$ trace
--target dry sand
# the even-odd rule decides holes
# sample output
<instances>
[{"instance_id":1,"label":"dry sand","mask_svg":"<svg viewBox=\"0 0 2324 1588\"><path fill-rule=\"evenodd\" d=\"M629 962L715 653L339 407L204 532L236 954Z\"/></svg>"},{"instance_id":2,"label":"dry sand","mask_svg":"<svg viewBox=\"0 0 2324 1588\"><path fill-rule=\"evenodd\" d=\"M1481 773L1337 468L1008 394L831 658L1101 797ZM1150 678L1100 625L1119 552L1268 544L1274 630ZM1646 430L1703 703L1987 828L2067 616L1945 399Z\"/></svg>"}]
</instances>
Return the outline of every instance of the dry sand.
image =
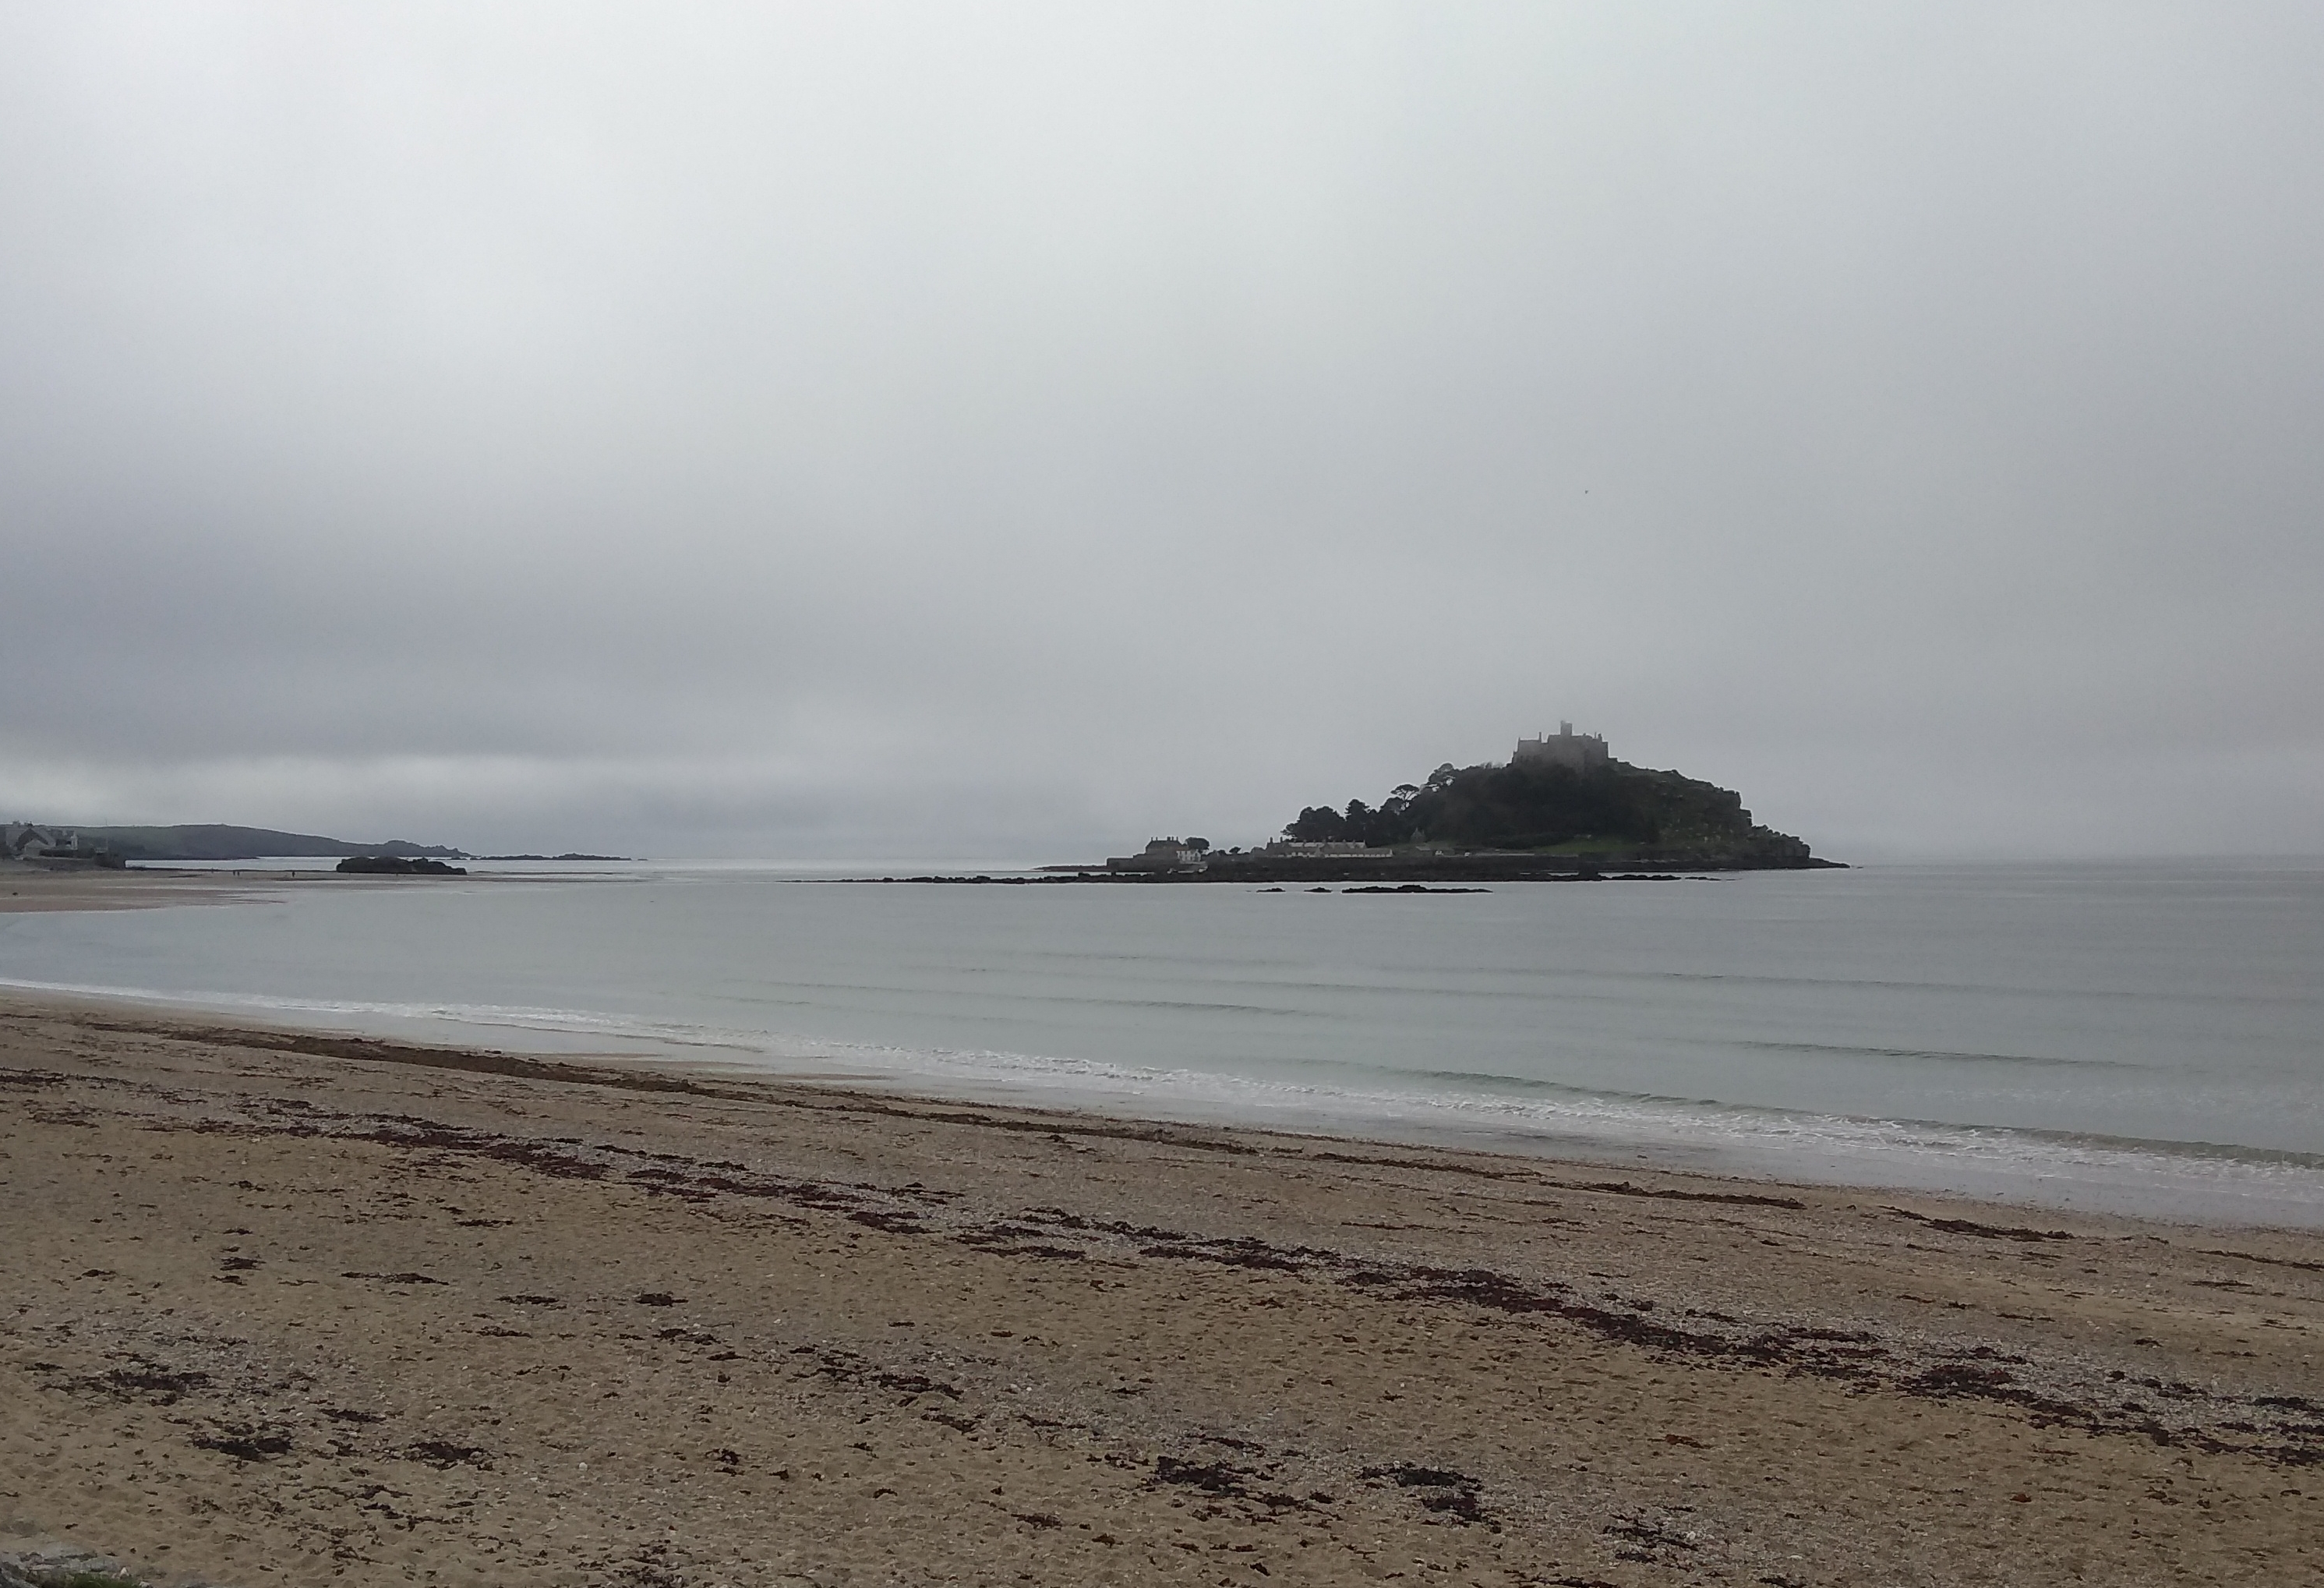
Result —
<instances>
[{"instance_id":1,"label":"dry sand","mask_svg":"<svg viewBox=\"0 0 2324 1588\"><path fill-rule=\"evenodd\" d=\"M1355 1583L1847 1584L2310 1583L2324 1579L2324 1237L2042 1214L1891 1193L1736 1182L1515 1158L1136 1122L405 1048L14 998L0 1021L0 1532L78 1539L162 1582L527 1584Z\"/></svg>"}]
</instances>

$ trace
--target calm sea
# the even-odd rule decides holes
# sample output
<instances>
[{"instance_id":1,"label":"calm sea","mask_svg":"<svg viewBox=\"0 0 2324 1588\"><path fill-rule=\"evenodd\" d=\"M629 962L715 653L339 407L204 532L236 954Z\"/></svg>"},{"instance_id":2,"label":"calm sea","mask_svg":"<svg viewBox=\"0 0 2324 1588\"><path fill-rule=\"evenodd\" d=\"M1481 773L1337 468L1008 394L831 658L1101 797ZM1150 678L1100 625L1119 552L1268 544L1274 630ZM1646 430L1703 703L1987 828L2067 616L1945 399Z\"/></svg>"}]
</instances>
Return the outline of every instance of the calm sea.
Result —
<instances>
[{"instance_id":1,"label":"calm sea","mask_svg":"<svg viewBox=\"0 0 2324 1588\"><path fill-rule=\"evenodd\" d=\"M1484 894L1386 896L1231 886L942 886L837 882L749 865L566 868L375 886L292 885L229 906L0 917L0 979L502 1048L650 1055L784 1074L845 1075L927 1091L1526 1149L2201 1217L2324 1225L2324 863L1899 868L1657 882L1498 885Z\"/></svg>"}]
</instances>

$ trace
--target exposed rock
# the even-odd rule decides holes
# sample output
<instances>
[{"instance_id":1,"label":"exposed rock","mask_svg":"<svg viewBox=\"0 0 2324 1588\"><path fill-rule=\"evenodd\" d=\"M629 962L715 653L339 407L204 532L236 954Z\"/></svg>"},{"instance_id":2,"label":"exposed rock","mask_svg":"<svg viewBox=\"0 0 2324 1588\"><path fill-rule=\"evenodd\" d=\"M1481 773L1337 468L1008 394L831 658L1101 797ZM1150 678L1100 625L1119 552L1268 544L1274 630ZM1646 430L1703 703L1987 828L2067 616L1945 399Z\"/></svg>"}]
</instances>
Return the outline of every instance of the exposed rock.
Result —
<instances>
[{"instance_id":1,"label":"exposed rock","mask_svg":"<svg viewBox=\"0 0 2324 1588\"><path fill-rule=\"evenodd\" d=\"M335 870L343 873L411 875L466 875L466 868L449 865L442 861L428 858L391 855L350 856L339 862Z\"/></svg>"}]
</instances>

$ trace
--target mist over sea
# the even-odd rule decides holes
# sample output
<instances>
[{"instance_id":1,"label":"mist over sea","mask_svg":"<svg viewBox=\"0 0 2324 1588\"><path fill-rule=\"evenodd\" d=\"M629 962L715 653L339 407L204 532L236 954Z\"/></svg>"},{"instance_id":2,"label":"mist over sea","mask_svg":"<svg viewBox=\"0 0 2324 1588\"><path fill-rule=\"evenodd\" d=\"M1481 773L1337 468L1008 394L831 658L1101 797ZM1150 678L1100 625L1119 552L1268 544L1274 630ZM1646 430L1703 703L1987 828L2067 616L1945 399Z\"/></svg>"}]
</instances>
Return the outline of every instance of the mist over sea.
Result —
<instances>
[{"instance_id":1,"label":"mist over sea","mask_svg":"<svg viewBox=\"0 0 2324 1588\"><path fill-rule=\"evenodd\" d=\"M1218 885L882 885L746 864L512 867L464 879L259 888L248 901L142 910L0 916L0 982L144 998L382 1034L525 1050L622 1054L1169 1118L1210 1119L1855 1183L1957 1190L2052 1205L2316 1226L2324 1211L2324 863L2184 863L1908 867L1643 882L1496 885L1489 893L1385 896Z\"/></svg>"}]
</instances>

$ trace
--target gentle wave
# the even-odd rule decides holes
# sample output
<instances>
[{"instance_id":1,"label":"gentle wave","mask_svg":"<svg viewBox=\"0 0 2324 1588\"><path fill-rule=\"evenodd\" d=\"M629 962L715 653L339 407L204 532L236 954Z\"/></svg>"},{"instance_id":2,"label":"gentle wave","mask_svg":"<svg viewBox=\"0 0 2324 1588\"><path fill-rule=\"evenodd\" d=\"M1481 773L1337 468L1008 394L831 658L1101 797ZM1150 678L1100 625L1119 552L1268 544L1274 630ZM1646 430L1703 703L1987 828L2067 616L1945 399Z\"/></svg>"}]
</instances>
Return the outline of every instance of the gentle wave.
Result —
<instances>
[{"instance_id":1,"label":"gentle wave","mask_svg":"<svg viewBox=\"0 0 2324 1588\"><path fill-rule=\"evenodd\" d=\"M1815 1113L1599 1090L1503 1076L1416 1069L1391 1073L1407 1085L1340 1085L990 1049L885 1045L572 1009L511 1005L307 999L242 992L169 993L133 987L0 978L0 987L205 1011L298 1017L365 1031L460 1040L463 1030L520 1031L554 1039L548 1051L670 1058L731 1072L833 1076L958 1095L1121 1110L1137 1114L1298 1130L1336 1131L1513 1149L1613 1150L1674 1164L1787 1178L1958 1191L2095 1209L2141 1210L2307 1225L2324 1225L2324 1155L2215 1143Z\"/></svg>"},{"instance_id":2,"label":"gentle wave","mask_svg":"<svg viewBox=\"0 0 2324 1588\"><path fill-rule=\"evenodd\" d=\"M2064 1066L2079 1069L2117 1069L2135 1071L2141 1067L2120 1060L2017 1053L2001 1053L1846 1044L1730 1039L1731 1047L1760 1051L1888 1058L1948 1063L1990 1064L2029 1068Z\"/></svg>"}]
</instances>

